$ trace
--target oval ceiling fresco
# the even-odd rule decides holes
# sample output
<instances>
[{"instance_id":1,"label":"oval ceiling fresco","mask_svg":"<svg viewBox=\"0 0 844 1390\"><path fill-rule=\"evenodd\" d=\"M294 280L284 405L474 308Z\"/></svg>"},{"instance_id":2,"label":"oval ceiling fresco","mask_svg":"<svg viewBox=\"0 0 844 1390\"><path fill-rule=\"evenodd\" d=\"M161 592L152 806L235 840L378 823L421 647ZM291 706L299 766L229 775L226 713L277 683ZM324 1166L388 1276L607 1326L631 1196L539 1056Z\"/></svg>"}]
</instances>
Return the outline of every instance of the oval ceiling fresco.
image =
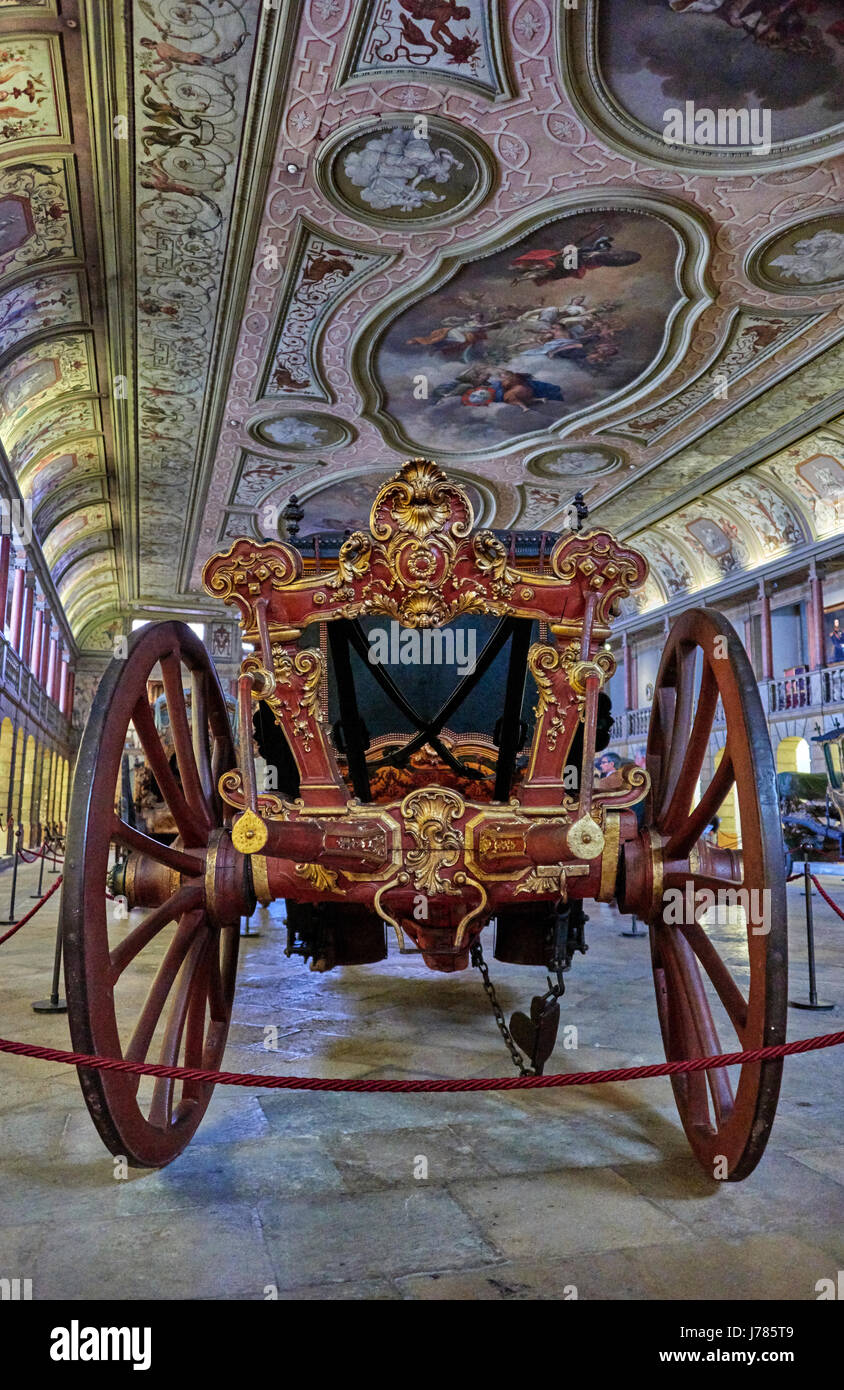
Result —
<instances>
[{"instance_id":1,"label":"oval ceiling fresco","mask_svg":"<svg viewBox=\"0 0 844 1390\"><path fill-rule=\"evenodd\" d=\"M446 284L405 309L386 331L375 354L375 377L388 421L392 423L399 445L450 456L507 447L522 438L550 428L601 403L640 377L659 355L670 318L683 298L675 273L680 239L672 227L654 215L602 208L595 212L568 214L549 221L506 248L462 266Z\"/></svg>"},{"instance_id":2,"label":"oval ceiling fresco","mask_svg":"<svg viewBox=\"0 0 844 1390\"><path fill-rule=\"evenodd\" d=\"M809 290L840 289L844 284L844 213L838 212L803 222L777 234L766 242L751 260L749 270L751 277L766 287L797 294Z\"/></svg>"},{"instance_id":3,"label":"oval ceiling fresco","mask_svg":"<svg viewBox=\"0 0 844 1390\"><path fill-rule=\"evenodd\" d=\"M345 128L324 147L317 175L322 190L344 212L368 223L428 225L464 217L473 210L492 188L495 164L479 140L452 123L436 117L388 116L374 123L370 120L351 130Z\"/></svg>"},{"instance_id":4,"label":"oval ceiling fresco","mask_svg":"<svg viewBox=\"0 0 844 1390\"><path fill-rule=\"evenodd\" d=\"M844 132L844 13L839 0L596 0L572 8L561 31L561 57L573 94L584 115L614 143L669 163L700 167L715 162L773 167L781 156L817 153L817 144L834 145Z\"/></svg>"}]
</instances>

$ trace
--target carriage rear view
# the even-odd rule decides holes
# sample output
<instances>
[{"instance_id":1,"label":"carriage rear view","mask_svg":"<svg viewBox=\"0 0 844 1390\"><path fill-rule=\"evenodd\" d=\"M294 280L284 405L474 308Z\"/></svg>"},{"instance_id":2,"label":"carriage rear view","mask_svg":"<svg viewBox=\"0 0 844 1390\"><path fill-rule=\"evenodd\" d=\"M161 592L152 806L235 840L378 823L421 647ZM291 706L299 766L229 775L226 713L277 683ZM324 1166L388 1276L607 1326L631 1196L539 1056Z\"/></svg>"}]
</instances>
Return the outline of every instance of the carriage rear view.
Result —
<instances>
[{"instance_id":1,"label":"carriage rear view","mask_svg":"<svg viewBox=\"0 0 844 1390\"><path fill-rule=\"evenodd\" d=\"M287 951L320 972L384 960L390 938L417 947L427 968L448 973L476 965L490 984L482 934L494 925L496 960L536 967L540 988L529 1014L497 1019L514 1063L523 1073L541 1073L554 1047L566 971L585 948L583 903L609 902L649 923L658 1018L669 1061L785 1041L785 874L774 763L754 678L733 627L710 608L685 611L668 635L657 680L644 768L623 762L610 777L595 778L596 755L610 738L611 715L606 688L616 665L608 644L620 601L647 578L646 560L601 529L544 539L474 530L469 497L434 462L414 458L377 491L368 529L306 555L290 543L242 538L205 564L207 591L236 608L249 645L238 683L237 747L219 680L202 643L184 624L146 626L104 676L83 738L74 788L63 911L71 1027L77 1051L214 1070L222 1060L234 997L240 921L260 903L286 903ZM759 1162L774 1118L781 1060L673 1075L676 1103L691 1147L709 1174L740 1179ZM160 1166L179 1154L199 1124L213 1091L210 1082L81 1070L82 1087L95 1122L108 1148L142 1166ZM138 742L175 826L171 843L154 840L112 807L129 732ZM735 788L741 847L716 843L711 824ZM147 697L152 674L163 684L173 756L169 759ZM139 970L149 979L142 1005L123 982ZM727 727L717 764L709 748L716 719ZM116 921L107 892L126 906Z\"/></svg>"}]
</instances>

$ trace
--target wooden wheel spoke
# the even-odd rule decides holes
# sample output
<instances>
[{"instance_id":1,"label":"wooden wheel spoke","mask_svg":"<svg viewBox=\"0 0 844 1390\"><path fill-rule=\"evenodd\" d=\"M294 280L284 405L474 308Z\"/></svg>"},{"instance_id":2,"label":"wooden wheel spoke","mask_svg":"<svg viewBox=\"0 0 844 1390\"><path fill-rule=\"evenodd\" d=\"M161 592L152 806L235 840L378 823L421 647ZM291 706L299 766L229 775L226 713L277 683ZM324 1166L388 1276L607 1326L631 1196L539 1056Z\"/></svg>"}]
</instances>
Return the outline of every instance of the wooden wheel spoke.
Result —
<instances>
[{"instance_id":1,"label":"wooden wheel spoke","mask_svg":"<svg viewBox=\"0 0 844 1390\"><path fill-rule=\"evenodd\" d=\"M666 807L672 799L685 764L692 718L696 651L694 647L680 647L677 652L673 686L662 687L659 692L661 721L668 734L668 756L663 762L660 805L657 814L657 821L661 826ZM667 713L664 696L670 696L670 728L666 726Z\"/></svg>"},{"instance_id":2,"label":"wooden wheel spoke","mask_svg":"<svg viewBox=\"0 0 844 1390\"><path fill-rule=\"evenodd\" d=\"M748 1004L735 982L725 962L714 946L700 922L682 923L680 930L709 978L736 1031L739 1041L743 1043L748 1014Z\"/></svg>"},{"instance_id":3,"label":"wooden wheel spoke","mask_svg":"<svg viewBox=\"0 0 844 1390\"><path fill-rule=\"evenodd\" d=\"M182 669L178 650L161 657L160 663L165 691L171 730L184 797L205 824L206 830L210 828L210 818L206 805L188 720L182 678Z\"/></svg>"},{"instance_id":4,"label":"wooden wheel spoke","mask_svg":"<svg viewBox=\"0 0 844 1390\"><path fill-rule=\"evenodd\" d=\"M141 1062L146 1060L152 1038L184 961L204 923L204 915L194 911L182 916L175 934L153 981L125 1053L127 1060Z\"/></svg>"},{"instance_id":5,"label":"wooden wheel spoke","mask_svg":"<svg viewBox=\"0 0 844 1390\"><path fill-rule=\"evenodd\" d=\"M684 1001L682 1028L685 1054L689 1057L716 1055L721 1052L721 1045L696 961L686 941L673 933L667 952L675 982L677 999ZM703 1086L690 1087L690 1097L696 1096L698 1112L707 1111L702 1124L711 1124L708 1105L705 1101L707 1088L711 1095L715 1116L715 1128L720 1130L729 1120L734 1108L734 1099L729 1077L723 1068L716 1068L706 1073L688 1073L689 1082L695 1077Z\"/></svg>"},{"instance_id":6,"label":"wooden wheel spoke","mask_svg":"<svg viewBox=\"0 0 844 1390\"><path fill-rule=\"evenodd\" d=\"M720 808L735 781L732 757L726 749L709 785L698 803L682 826L671 835L665 849L665 859L686 857L694 844L698 841Z\"/></svg>"},{"instance_id":7,"label":"wooden wheel spoke","mask_svg":"<svg viewBox=\"0 0 844 1390\"><path fill-rule=\"evenodd\" d=\"M129 825L119 817L115 815L112 822L111 838L140 853L148 856L154 860L171 868L182 874L194 877L203 873L202 861L180 850L173 849Z\"/></svg>"},{"instance_id":8,"label":"wooden wheel spoke","mask_svg":"<svg viewBox=\"0 0 844 1390\"><path fill-rule=\"evenodd\" d=\"M212 772L209 746L206 674L203 669L191 671L191 721L192 743L200 781L204 795L206 804L210 810L213 806L215 789Z\"/></svg>"},{"instance_id":9,"label":"wooden wheel spoke","mask_svg":"<svg viewBox=\"0 0 844 1390\"><path fill-rule=\"evenodd\" d=\"M155 726L154 718L145 694L138 701L133 711L132 720L153 774L162 796L167 805L186 844L202 844L206 840L208 827L203 814L199 814L189 803L171 768Z\"/></svg>"},{"instance_id":10,"label":"wooden wheel spoke","mask_svg":"<svg viewBox=\"0 0 844 1390\"><path fill-rule=\"evenodd\" d=\"M168 923L175 920L182 914L199 906L202 901L202 887L197 884L185 884L130 931L111 953L112 979L114 983L136 957Z\"/></svg>"},{"instance_id":11,"label":"wooden wheel spoke","mask_svg":"<svg viewBox=\"0 0 844 1390\"><path fill-rule=\"evenodd\" d=\"M685 823L689 814L696 784L700 775L705 754L714 720L718 697L717 683L709 665L704 665L697 707L692 728L677 760L678 764L676 775L668 774L668 788L658 820L661 831L670 835Z\"/></svg>"},{"instance_id":12,"label":"wooden wheel spoke","mask_svg":"<svg viewBox=\"0 0 844 1390\"><path fill-rule=\"evenodd\" d=\"M204 961L207 953L208 941L207 935L203 934L194 938L181 966L169 1011L166 1028L158 1059L160 1064L170 1066L178 1065L183 1033L197 983L204 985ZM153 1094L148 1117L151 1124L165 1129L171 1122L173 1111L173 1100L176 1082L174 1078L157 1077L154 1083ZM195 1064L186 1058L185 1065ZM204 992L203 988L203 1012L204 1008Z\"/></svg>"}]
</instances>

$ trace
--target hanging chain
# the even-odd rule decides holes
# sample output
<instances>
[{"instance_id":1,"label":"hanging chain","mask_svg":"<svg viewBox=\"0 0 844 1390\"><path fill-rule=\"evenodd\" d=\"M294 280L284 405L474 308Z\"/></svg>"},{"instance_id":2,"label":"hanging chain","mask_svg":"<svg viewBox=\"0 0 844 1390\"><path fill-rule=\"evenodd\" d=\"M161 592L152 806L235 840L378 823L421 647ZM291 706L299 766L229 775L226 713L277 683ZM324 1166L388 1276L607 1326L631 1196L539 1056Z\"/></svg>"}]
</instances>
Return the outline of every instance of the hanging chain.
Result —
<instances>
[{"instance_id":1,"label":"hanging chain","mask_svg":"<svg viewBox=\"0 0 844 1390\"><path fill-rule=\"evenodd\" d=\"M470 950L472 965L479 970L482 978L483 986L488 998L499 1030L516 1068L522 1076L534 1075L533 1069L525 1066L522 1054L515 1043L506 1022L486 965L480 940L476 939Z\"/></svg>"}]
</instances>

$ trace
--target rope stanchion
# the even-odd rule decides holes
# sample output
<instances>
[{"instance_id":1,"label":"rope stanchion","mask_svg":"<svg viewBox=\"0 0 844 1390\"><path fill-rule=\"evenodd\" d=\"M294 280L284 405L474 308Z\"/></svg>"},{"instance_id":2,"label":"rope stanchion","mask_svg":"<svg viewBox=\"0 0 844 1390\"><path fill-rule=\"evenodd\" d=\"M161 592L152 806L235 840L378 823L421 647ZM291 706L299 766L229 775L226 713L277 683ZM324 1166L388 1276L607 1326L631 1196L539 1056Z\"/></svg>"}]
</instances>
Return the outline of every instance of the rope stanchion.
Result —
<instances>
[{"instance_id":1,"label":"rope stanchion","mask_svg":"<svg viewBox=\"0 0 844 1390\"><path fill-rule=\"evenodd\" d=\"M812 883L814 879L807 859L803 869L806 916L807 950L809 981L809 999L794 999L789 1001L790 1006L804 1010L819 1011L829 1011L835 1006L832 1002L818 1000L815 959L812 895Z\"/></svg>"},{"instance_id":2,"label":"rope stanchion","mask_svg":"<svg viewBox=\"0 0 844 1390\"><path fill-rule=\"evenodd\" d=\"M188 1081L255 1088L336 1092L385 1092L434 1093L553 1088L630 1081L690 1072L707 1071L748 1062L760 1061L829 1048L844 1043L844 1030L827 1035L733 1053L631 1067L554 1075L459 1079L327 1079L226 1072L139 1062L44 1047L0 1038L0 1052L106 1072L110 1071Z\"/></svg>"},{"instance_id":3,"label":"rope stanchion","mask_svg":"<svg viewBox=\"0 0 844 1390\"><path fill-rule=\"evenodd\" d=\"M811 880L821 896L837 915L844 921L844 912L833 900L822 886L818 878L812 873Z\"/></svg>"},{"instance_id":4,"label":"rope stanchion","mask_svg":"<svg viewBox=\"0 0 844 1390\"><path fill-rule=\"evenodd\" d=\"M17 922L6 932L0 936L0 945L17 933L40 909L59 887L64 877L60 874L41 899Z\"/></svg>"}]
</instances>

